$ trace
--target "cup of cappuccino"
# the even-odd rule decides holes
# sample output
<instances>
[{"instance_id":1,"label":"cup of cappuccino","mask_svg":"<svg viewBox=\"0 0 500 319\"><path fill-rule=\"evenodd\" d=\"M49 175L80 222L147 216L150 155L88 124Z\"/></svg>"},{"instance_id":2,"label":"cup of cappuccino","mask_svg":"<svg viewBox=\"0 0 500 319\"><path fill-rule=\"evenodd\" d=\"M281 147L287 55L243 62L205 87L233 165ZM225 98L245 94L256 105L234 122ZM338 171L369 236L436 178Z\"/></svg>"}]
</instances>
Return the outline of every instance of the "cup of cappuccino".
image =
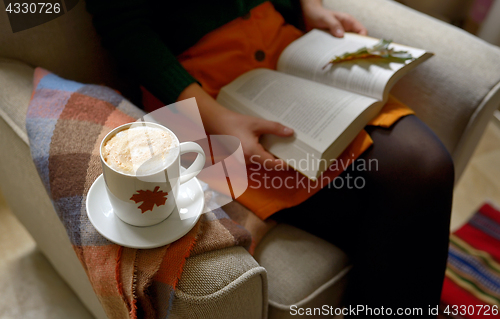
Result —
<instances>
[{"instance_id":1,"label":"cup of cappuccino","mask_svg":"<svg viewBox=\"0 0 500 319\"><path fill-rule=\"evenodd\" d=\"M159 223L167 218L175 208L180 185L195 177L203 169L205 162L205 155L202 147L193 142L179 143L178 139L174 133L162 125L149 122L136 122L122 125L114 129L105 136L100 146L100 156L107 193L114 212L122 221L134 226L150 226ZM192 165L181 173L180 155L191 152L199 153Z\"/></svg>"}]
</instances>

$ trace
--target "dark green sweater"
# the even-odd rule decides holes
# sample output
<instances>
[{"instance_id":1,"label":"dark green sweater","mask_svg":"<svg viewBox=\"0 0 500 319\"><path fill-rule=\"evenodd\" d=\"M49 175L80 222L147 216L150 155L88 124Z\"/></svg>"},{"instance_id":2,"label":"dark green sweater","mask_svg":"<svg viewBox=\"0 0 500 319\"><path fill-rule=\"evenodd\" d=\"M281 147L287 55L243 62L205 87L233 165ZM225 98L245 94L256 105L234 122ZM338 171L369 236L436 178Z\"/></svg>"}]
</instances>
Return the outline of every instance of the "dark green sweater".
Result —
<instances>
[{"instance_id":1,"label":"dark green sweater","mask_svg":"<svg viewBox=\"0 0 500 319\"><path fill-rule=\"evenodd\" d=\"M176 56L195 44L204 35L238 17L246 14L254 7L264 2L264 0L173 0L167 1L149 0L87 0L87 9L93 16L94 25L103 40L103 45L113 53L122 67L127 69L138 81L165 104L169 104L175 102L180 94L187 86L196 81L182 66L177 60ZM297 0L277 0L272 3L287 18L298 17L297 11L300 7Z\"/></svg>"}]
</instances>

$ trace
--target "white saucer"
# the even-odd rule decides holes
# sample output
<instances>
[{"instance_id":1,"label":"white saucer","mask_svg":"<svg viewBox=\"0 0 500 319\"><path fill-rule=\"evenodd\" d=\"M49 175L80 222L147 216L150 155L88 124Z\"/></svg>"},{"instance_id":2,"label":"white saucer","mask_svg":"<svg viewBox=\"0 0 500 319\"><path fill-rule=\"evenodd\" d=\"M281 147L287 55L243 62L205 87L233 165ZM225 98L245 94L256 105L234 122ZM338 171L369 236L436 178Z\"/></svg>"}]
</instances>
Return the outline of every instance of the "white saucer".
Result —
<instances>
[{"instance_id":1,"label":"white saucer","mask_svg":"<svg viewBox=\"0 0 500 319\"><path fill-rule=\"evenodd\" d=\"M194 178L179 187L179 195L176 201L178 208L175 208L169 217L160 223L152 226L142 227L133 226L124 222L114 214L106 192L104 179L102 173L94 182L88 193L86 203L87 214L90 221L99 233L110 241L123 246L132 248L145 249L160 247L175 241L183 236L191 230L199 219L201 215L204 205L204 194L201 186L198 180Z\"/></svg>"}]
</instances>

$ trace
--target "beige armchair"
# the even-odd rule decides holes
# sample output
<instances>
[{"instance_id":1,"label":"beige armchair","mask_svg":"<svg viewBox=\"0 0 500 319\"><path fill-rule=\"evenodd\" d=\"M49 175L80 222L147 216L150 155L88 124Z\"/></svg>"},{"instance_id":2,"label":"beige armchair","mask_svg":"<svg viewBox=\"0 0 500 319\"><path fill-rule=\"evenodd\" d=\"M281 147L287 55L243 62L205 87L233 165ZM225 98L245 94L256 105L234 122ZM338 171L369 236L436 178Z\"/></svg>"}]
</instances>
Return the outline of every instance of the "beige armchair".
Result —
<instances>
[{"instance_id":1,"label":"beige armchair","mask_svg":"<svg viewBox=\"0 0 500 319\"><path fill-rule=\"evenodd\" d=\"M82 1L76 7L66 14L43 25L13 34L6 18L0 17L0 184L0 188L12 210L37 242L40 249L94 315L101 319L106 316L94 293L44 189L31 159L25 125L25 116L32 89L33 67L41 66L66 78L81 82L105 84L126 93L127 88L110 56L101 46ZM392 91L395 96L415 109L418 116L428 124L442 140L454 158L458 178L461 174L494 110L500 105L500 50L465 32L407 8L395 2L383 0L326 0L324 5L352 14L365 24L372 36L390 38L396 42L426 49L435 53L434 57L399 81ZM172 318L291 318L290 306L306 307L339 306L350 267L346 255L333 245L296 228L286 225L279 225L264 237L253 257L240 246L203 254L188 259L173 307ZM31 194L28 198L20 196L24 193Z\"/></svg>"}]
</instances>

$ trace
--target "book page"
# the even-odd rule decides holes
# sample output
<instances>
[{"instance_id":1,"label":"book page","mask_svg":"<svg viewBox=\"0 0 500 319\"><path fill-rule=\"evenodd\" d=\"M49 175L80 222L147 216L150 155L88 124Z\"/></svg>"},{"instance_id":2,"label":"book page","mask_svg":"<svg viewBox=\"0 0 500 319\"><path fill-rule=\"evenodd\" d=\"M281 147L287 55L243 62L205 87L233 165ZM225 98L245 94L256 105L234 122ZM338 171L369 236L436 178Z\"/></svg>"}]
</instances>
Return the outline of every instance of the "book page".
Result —
<instances>
[{"instance_id":1,"label":"book page","mask_svg":"<svg viewBox=\"0 0 500 319\"><path fill-rule=\"evenodd\" d=\"M388 84L392 84L391 78L396 72L412 62L401 63L382 61L378 59L373 59L348 61L332 65L327 63L332 59L347 52L353 52L363 47L370 47L377 43L378 39L372 38L351 33L346 33L344 38L336 38L325 32L314 29L289 45L280 56L278 63L278 71L293 75L310 80L371 97L381 101L385 98L384 93ZM390 44L397 50L409 51L415 59L423 56L426 52L422 50L395 44Z\"/></svg>"},{"instance_id":2,"label":"book page","mask_svg":"<svg viewBox=\"0 0 500 319\"><path fill-rule=\"evenodd\" d=\"M223 105L240 113L257 116L270 120L279 122L293 128L296 135L296 139L302 141L304 148L313 147L316 151L323 152L330 146L359 115L376 101L375 99L345 91L268 69L256 69L241 76L223 88L217 100Z\"/></svg>"}]
</instances>

